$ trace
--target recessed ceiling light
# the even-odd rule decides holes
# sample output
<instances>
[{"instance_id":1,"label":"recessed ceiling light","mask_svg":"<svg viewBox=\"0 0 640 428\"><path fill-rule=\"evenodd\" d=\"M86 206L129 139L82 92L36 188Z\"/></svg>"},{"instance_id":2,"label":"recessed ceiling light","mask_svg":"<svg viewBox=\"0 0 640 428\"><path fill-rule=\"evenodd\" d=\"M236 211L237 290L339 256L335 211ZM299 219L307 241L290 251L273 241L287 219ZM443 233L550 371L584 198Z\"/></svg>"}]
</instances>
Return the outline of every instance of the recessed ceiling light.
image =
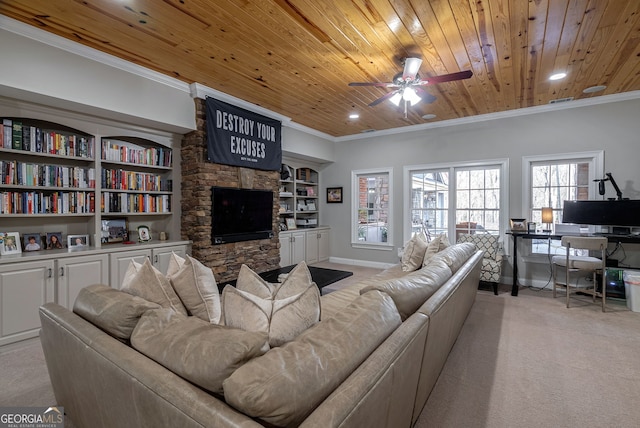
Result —
<instances>
[{"instance_id":1,"label":"recessed ceiling light","mask_svg":"<svg viewBox=\"0 0 640 428\"><path fill-rule=\"evenodd\" d=\"M353 113L349 115L349 118L352 119L357 119L359 118L359 114L355 113Z\"/></svg>"},{"instance_id":2,"label":"recessed ceiling light","mask_svg":"<svg viewBox=\"0 0 640 428\"><path fill-rule=\"evenodd\" d=\"M595 85L597 86L592 86L587 88L583 90L583 93L593 93L601 91L607 88L603 85Z\"/></svg>"},{"instance_id":3,"label":"recessed ceiling light","mask_svg":"<svg viewBox=\"0 0 640 428\"><path fill-rule=\"evenodd\" d=\"M437 117L435 114L426 114L422 116L423 119L428 120L433 119Z\"/></svg>"},{"instance_id":4,"label":"recessed ceiling light","mask_svg":"<svg viewBox=\"0 0 640 428\"><path fill-rule=\"evenodd\" d=\"M559 80L564 78L568 75L566 73L562 72L558 73L556 73L551 75L549 78L549 80Z\"/></svg>"}]
</instances>

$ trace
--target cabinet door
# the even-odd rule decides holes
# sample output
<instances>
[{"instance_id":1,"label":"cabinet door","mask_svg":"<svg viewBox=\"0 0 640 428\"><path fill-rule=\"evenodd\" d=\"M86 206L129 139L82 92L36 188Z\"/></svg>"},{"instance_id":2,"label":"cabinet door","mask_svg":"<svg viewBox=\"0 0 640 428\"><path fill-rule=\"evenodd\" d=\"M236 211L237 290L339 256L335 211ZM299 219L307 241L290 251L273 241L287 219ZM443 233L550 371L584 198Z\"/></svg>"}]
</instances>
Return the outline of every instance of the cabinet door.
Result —
<instances>
[{"instance_id":1,"label":"cabinet door","mask_svg":"<svg viewBox=\"0 0 640 428\"><path fill-rule=\"evenodd\" d=\"M119 289L123 281L126 272L129 265L132 260L143 264L146 258L151 258L151 249L146 249L144 250L136 250L113 253L109 254L110 274L110 286L113 288Z\"/></svg>"},{"instance_id":2,"label":"cabinet door","mask_svg":"<svg viewBox=\"0 0 640 428\"><path fill-rule=\"evenodd\" d=\"M40 323L38 310L41 305L55 300L53 271L54 267L53 259L44 261L17 263L0 266L0 345L14 342L32 337L37 337L40 327Z\"/></svg>"},{"instance_id":3,"label":"cabinet door","mask_svg":"<svg viewBox=\"0 0 640 428\"><path fill-rule=\"evenodd\" d=\"M308 264L314 263L319 261L318 244L318 231L313 230L306 232L306 257L305 259Z\"/></svg>"},{"instance_id":4,"label":"cabinet door","mask_svg":"<svg viewBox=\"0 0 640 428\"><path fill-rule=\"evenodd\" d=\"M306 244L306 232L295 232L291 234L292 239L291 246L291 264L297 264L305 260Z\"/></svg>"},{"instance_id":5,"label":"cabinet door","mask_svg":"<svg viewBox=\"0 0 640 428\"><path fill-rule=\"evenodd\" d=\"M330 255L329 234L330 232L327 228L322 230L318 231L318 261L324 261L329 259Z\"/></svg>"},{"instance_id":6,"label":"cabinet door","mask_svg":"<svg viewBox=\"0 0 640 428\"><path fill-rule=\"evenodd\" d=\"M166 275L171 255L174 251L180 257L184 258L187 253L187 248L183 245L178 246L166 247L152 249L152 262L155 267L161 272Z\"/></svg>"},{"instance_id":7,"label":"cabinet door","mask_svg":"<svg viewBox=\"0 0 640 428\"><path fill-rule=\"evenodd\" d=\"M280 266L283 267L291 265L291 233L282 234L282 232L279 237L280 247Z\"/></svg>"},{"instance_id":8,"label":"cabinet door","mask_svg":"<svg viewBox=\"0 0 640 428\"><path fill-rule=\"evenodd\" d=\"M78 294L81 289L89 285L98 284L109 285L109 278L108 255L104 254L99 255L83 256L60 259L56 261L57 303L71 310Z\"/></svg>"}]
</instances>

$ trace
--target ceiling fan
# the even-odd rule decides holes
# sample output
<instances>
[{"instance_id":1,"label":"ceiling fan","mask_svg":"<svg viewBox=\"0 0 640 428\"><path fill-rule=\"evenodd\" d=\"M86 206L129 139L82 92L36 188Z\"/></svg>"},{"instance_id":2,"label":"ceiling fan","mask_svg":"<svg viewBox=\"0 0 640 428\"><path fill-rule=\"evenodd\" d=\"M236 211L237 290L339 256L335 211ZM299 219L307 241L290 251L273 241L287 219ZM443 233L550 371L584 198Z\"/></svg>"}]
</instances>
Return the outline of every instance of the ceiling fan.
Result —
<instances>
[{"instance_id":1,"label":"ceiling fan","mask_svg":"<svg viewBox=\"0 0 640 428\"><path fill-rule=\"evenodd\" d=\"M390 92L370 103L369 106L374 106L386 100L389 100L399 107L401 101L404 101L404 105L405 119L407 116L407 104L414 105L421 101L431 103L437 99L421 87L425 86L470 78L474 74L469 70L449 74L430 77L424 80L419 77L418 70L422 62L421 58L406 58L404 62L404 71L395 75L392 82L355 82L349 83L349 86L374 86L392 88L397 88Z\"/></svg>"}]
</instances>

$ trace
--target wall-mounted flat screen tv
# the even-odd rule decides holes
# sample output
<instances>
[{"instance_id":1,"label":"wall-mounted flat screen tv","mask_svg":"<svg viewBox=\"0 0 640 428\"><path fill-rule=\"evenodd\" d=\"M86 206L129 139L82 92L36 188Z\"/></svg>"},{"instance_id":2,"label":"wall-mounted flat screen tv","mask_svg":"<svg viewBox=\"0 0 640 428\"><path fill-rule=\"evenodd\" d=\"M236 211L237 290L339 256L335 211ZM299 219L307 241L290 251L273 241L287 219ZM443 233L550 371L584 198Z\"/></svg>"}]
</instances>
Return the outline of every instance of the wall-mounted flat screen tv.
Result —
<instances>
[{"instance_id":1,"label":"wall-mounted flat screen tv","mask_svg":"<svg viewBox=\"0 0 640 428\"><path fill-rule=\"evenodd\" d=\"M577 201L564 201L563 210L563 223L570 223L586 225L618 226L629 227L640 226L640 200L581 200Z\"/></svg>"},{"instance_id":2,"label":"wall-mounted flat screen tv","mask_svg":"<svg viewBox=\"0 0 640 428\"><path fill-rule=\"evenodd\" d=\"M212 187L212 244L219 244L269 238L273 236L273 220L274 198L273 191L217 187Z\"/></svg>"}]
</instances>

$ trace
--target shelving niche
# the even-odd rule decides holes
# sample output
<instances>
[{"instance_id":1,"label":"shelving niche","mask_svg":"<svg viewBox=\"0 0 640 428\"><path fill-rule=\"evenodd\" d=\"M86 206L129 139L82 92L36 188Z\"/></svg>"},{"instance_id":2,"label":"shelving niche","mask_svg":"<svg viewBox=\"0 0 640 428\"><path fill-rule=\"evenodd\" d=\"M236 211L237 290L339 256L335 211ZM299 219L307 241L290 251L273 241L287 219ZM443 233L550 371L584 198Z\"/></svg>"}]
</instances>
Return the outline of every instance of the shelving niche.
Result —
<instances>
[{"instance_id":1,"label":"shelving niche","mask_svg":"<svg viewBox=\"0 0 640 428\"><path fill-rule=\"evenodd\" d=\"M67 235L89 235L89 247L94 249L115 245L103 242L102 219L126 218L130 241L138 241L137 228L146 225L151 232L152 242L157 242L161 231L171 240L180 240L180 191L173 184L179 181L180 173L179 158L182 135L54 109L0 97L0 124L2 135L0 143L0 232L19 232L21 238L26 234L38 234L43 238L50 232L61 232L64 242Z\"/></svg>"}]
</instances>

